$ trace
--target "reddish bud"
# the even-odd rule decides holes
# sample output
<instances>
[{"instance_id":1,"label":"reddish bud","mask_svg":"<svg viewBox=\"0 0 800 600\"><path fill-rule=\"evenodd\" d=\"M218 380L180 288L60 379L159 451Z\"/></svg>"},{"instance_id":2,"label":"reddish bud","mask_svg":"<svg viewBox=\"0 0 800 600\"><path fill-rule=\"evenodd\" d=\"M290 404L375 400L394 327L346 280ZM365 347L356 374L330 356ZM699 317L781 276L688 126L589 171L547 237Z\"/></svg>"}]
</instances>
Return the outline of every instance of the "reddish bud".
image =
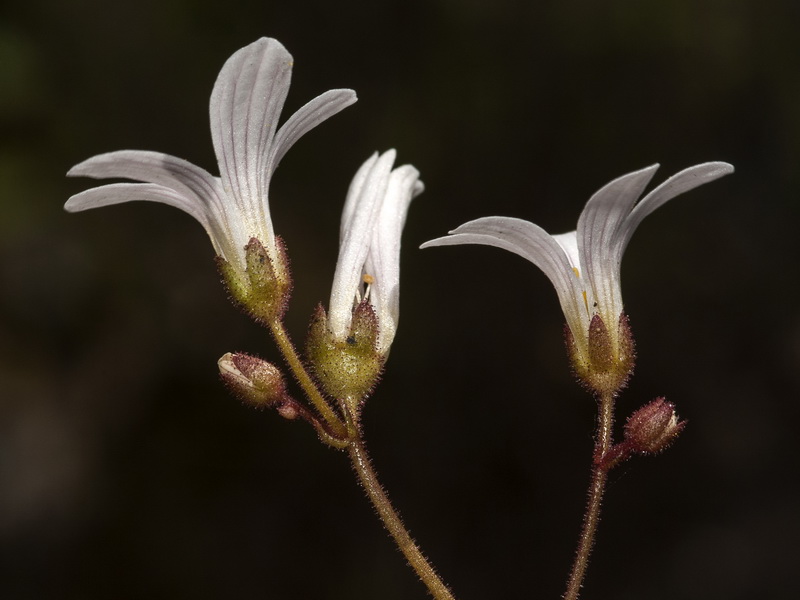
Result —
<instances>
[{"instance_id":1,"label":"reddish bud","mask_svg":"<svg viewBox=\"0 0 800 600\"><path fill-rule=\"evenodd\" d=\"M674 405L663 398L658 398L637 410L629 417L625 426L625 441L634 452L645 453L656 453L665 449L678 435L686 425L686 421L679 421L675 411Z\"/></svg>"},{"instance_id":2,"label":"reddish bud","mask_svg":"<svg viewBox=\"0 0 800 600\"><path fill-rule=\"evenodd\" d=\"M218 360L221 377L235 395L239 397L246 403L258 408L273 406L281 407L288 399L283 376L279 369L267 361L242 353L227 353Z\"/></svg>"}]
</instances>

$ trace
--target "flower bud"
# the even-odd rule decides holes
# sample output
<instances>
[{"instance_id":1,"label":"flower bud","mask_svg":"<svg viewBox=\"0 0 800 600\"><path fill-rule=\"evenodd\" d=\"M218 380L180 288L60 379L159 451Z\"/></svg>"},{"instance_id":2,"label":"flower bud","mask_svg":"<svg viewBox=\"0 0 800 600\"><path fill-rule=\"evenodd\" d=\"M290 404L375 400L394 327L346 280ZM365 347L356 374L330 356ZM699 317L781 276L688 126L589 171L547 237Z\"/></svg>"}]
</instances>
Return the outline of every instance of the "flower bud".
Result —
<instances>
[{"instance_id":1,"label":"flower bud","mask_svg":"<svg viewBox=\"0 0 800 600\"><path fill-rule=\"evenodd\" d=\"M258 408L273 406L282 407L289 399L286 391L284 378L279 369L267 361L242 353L226 353L218 361L221 377L235 395L244 402Z\"/></svg>"},{"instance_id":2,"label":"flower bud","mask_svg":"<svg viewBox=\"0 0 800 600\"><path fill-rule=\"evenodd\" d=\"M662 451L673 441L686 425L686 421L679 421L675 411L674 405L663 398L658 398L637 410L629 417L625 426L625 441L633 451L643 453L656 453Z\"/></svg>"}]
</instances>

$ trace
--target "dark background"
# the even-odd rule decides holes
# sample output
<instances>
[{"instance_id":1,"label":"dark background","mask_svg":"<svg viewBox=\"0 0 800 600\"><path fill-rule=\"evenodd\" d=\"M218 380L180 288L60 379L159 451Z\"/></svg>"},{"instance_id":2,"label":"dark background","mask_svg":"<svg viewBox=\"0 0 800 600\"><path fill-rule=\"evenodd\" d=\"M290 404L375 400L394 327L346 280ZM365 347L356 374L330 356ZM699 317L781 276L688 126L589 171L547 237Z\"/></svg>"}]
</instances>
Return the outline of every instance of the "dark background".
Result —
<instances>
[{"instance_id":1,"label":"dark background","mask_svg":"<svg viewBox=\"0 0 800 600\"><path fill-rule=\"evenodd\" d=\"M408 525L460 599L557 598L562 593L582 515L592 442L594 402L571 378L562 343L562 317L551 285L536 268L511 254L479 246L418 251L416 246L472 218L495 214L527 218L556 233L572 229L588 196L612 178L660 161L655 181L707 159L732 162L737 173L679 198L644 221L623 263L624 296L638 342L638 371L619 403L619 419L659 394L674 402L691 424L673 448L661 456L633 460L614 472L584 598L671 600L786 598L795 593L800 531L798 468L800 317L797 306L800 133L800 5L792 1L559 1L249 2L245 0L4 2L0 20L0 589L2 598L409 599L427 597L357 487L344 455L320 445L309 427L245 408L229 396L217 378L216 359L226 351L241 350L280 360L267 335L226 302L202 227L178 210L143 202L68 216L63 201L94 183L63 177L70 166L96 153L127 148L167 151L217 173L207 122L208 99L218 70L232 52L264 35L278 38L295 56L294 81L285 116L329 87L353 87L361 101L302 139L281 164L270 194L275 226L287 241L297 282L287 324L300 343L315 303L327 300L336 258L339 213L351 175L372 151L396 147L400 160L418 166L428 190L413 203L404 237L401 325L382 385L365 409L366 434L377 468Z\"/></svg>"}]
</instances>

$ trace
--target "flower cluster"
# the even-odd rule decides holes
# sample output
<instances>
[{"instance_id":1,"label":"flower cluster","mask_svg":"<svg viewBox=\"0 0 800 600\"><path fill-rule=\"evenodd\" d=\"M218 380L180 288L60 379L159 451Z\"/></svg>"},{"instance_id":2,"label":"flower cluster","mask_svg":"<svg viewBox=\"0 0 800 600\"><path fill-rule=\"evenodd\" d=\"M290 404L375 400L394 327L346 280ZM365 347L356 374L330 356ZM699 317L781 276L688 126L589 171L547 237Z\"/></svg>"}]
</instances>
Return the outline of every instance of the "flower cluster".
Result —
<instances>
[{"instance_id":1,"label":"flower cluster","mask_svg":"<svg viewBox=\"0 0 800 600\"><path fill-rule=\"evenodd\" d=\"M306 133L357 100L350 89L331 89L307 103L277 127L290 84L293 61L287 50L274 39L262 38L234 53L221 68L210 98L210 124L219 177L174 155L129 149L95 156L73 167L67 175L134 180L95 187L72 196L64 207L72 212L137 200L157 202L176 207L196 218L211 239L220 272L234 302L269 330L306 399L298 402L288 392L284 375L276 365L246 353L225 353L218 362L221 378L242 401L257 408L271 407L286 419L310 422L324 443L348 451L355 471L383 522L412 566L437 600L452 600L452 594L417 548L378 482L364 446L360 410L380 378L399 324L400 239L411 201L425 189L412 165L395 166L396 150L373 154L358 170L348 190L341 221L339 254L328 309L319 304L309 329L305 357L300 356L282 325L292 283L285 246L274 230L268 199L271 178L287 151ZM573 367L581 382L597 396L600 409L588 503L581 540L565 598L577 600L595 530L608 471L631 455L661 452L680 434L687 422L678 420L674 405L660 397L636 411L626 422L623 442L613 444L614 401L634 369L634 343L621 295L620 264L632 235L644 218L671 199L734 171L731 164L710 161L678 172L640 199L659 165L622 175L601 188L588 200L574 231L554 236L532 223L514 218L494 216L471 221L421 247L472 244L495 246L516 253L539 267L554 285L566 320L567 345Z\"/></svg>"}]
</instances>

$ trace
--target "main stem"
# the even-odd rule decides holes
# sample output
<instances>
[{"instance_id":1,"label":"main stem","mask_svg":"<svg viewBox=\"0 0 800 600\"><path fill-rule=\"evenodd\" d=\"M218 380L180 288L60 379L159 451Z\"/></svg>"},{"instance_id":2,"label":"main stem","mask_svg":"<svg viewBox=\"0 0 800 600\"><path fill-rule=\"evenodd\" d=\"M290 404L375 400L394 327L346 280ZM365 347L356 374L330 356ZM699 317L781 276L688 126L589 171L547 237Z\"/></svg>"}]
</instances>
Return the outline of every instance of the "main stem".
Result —
<instances>
[{"instance_id":1,"label":"main stem","mask_svg":"<svg viewBox=\"0 0 800 600\"><path fill-rule=\"evenodd\" d=\"M613 394L608 393L599 396L598 428L595 441L592 475L588 492L588 500L581 533L575 559L568 582L564 600L578 600L587 567L600 517L601 508L608 470L602 459L611 447L612 443L612 434L614 399Z\"/></svg>"},{"instance_id":2,"label":"main stem","mask_svg":"<svg viewBox=\"0 0 800 600\"><path fill-rule=\"evenodd\" d=\"M379 482L361 437L360 430L352 416L348 414L347 407L343 407L347 422L343 423L324 398L306 370L281 321L276 320L269 324L270 331L298 382L328 425L338 430L334 432L346 439L348 452L355 471L382 521L411 566L436 600L456 600L422 553L410 535Z\"/></svg>"},{"instance_id":3,"label":"main stem","mask_svg":"<svg viewBox=\"0 0 800 600\"><path fill-rule=\"evenodd\" d=\"M382 521L411 566L436 600L455 600L453 595L437 574L411 537L378 480L365 447L360 439L352 440L347 449L354 468L362 484Z\"/></svg>"}]
</instances>

